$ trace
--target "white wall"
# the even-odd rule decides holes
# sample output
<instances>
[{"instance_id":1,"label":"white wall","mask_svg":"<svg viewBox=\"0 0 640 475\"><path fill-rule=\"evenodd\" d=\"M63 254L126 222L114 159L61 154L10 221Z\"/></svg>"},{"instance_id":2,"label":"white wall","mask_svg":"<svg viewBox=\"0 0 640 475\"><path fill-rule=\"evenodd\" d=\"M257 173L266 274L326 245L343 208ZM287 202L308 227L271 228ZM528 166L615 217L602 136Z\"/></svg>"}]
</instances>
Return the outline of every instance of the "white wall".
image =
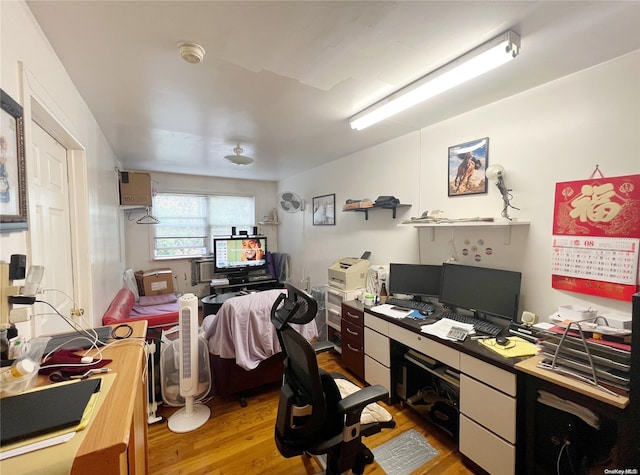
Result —
<instances>
[{"instance_id":1,"label":"white wall","mask_svg":"<svg viewBox=\"0 0 640 475\"><path fill-rule=\"evenodd\" d=\"M152 180L158 192L199 193L215 193L235 195L254 196L256 204L256 223L269 213L276 205L276 183L267 181L255 181L208 177L192 175L178 175L162 173L151 173ZM174 279L174 290L181 293L191 292L201 297L209 294L209 286L205 284L191 285L191 259L153 260L152 241L153 226L136 224L136 219L142 215L144 210L122 210L125 223L125 234L127 262L127 267L136 270L149 270L157 268L172 268ZM278 238L275 226L258 226L259 232L267 237L269 251L278 252Z\"/></svg>"},{"instance_id":2,"label":"white wall","mask_svg":"<svg viewBox=\"0 0 640 475\"><path fill-rule=\"evenodd\" d=\"M13 98L25 108L25 122L30 122L30 108L24 91L34 92L43 106L85 149L86 170L88 186L88 216L84 217L88 222L89 234L86 238L89 251L86 257L90 262L93 302L79 302L95 325L100 324L102 315L115 293L121 286L121 278L124 265L122 237L118 206L116 165L117 161L90 111L69 77L25 3L21 1L3 2L0 6L0 86ZM47 249L46 236L33 236L28 231L0 235L0 259L6 261L15 253L28 254L32 246L40 245ZM26 135L26 164L28 169L31 161L29 139Z\"/></svg>"},{"instance_id":3,"label":"white wall","mask_svg":"<svg viewBox=\"0 0 640 475\"><path fill-rule=\"evenodd\" d=\"M309 201L313 196L335 193L338 210L350 198L374 198L390 194L413 206L393 221L388 210L373 211L366 222L360 213L337 212L337 226L319 227L310 225L311 211L285 217L279 229L281 252L291 253L294 281L310 275L312 286L326 284L328 264L343 256L359 256L364 249L372 250L371 262L375 264L394 262L441 263L449 258L452 236L461 263L515 270L523 272L521 308L534 312L544 319L562 304L572 304L630 313L631 303L551 289L550 271L554 186L556 182L587 179L598 163L605 177L640 173L640 54L634 53L451 119L373 148L368 149L282 181L279 190L295 190ZM506 168L506 185L513 190L512 204L521 210L510 210L510 215L531 224L514 227L510 236L498 228L437 228L432 242L430 230L396 226L400 219L419 215L427 209L441 209L450 217L499 217L502 209L501 195L491 183L487 195L447 197L447 147L483 137L489 137L489 164L498 163ZM479 248L464 258L461 250ZM476 253L481 255L480 263L473 260ZM491 247L493 254L486 255L486 247Z\"/></svg>"}]
</instances>

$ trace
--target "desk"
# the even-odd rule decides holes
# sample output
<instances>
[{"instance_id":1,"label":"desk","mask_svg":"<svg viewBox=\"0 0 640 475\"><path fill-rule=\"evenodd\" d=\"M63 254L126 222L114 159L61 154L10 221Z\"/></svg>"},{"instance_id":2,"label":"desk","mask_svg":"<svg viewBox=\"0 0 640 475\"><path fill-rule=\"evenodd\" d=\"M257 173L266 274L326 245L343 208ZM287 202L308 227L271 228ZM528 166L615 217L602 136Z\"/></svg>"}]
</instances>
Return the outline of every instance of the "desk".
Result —
<instances>
[{"instance_id":1,"label":"desk","mask_svg":"<svg viewBox=\"0 0 640 475\"><path fill-rule=\"evenodd\" d=\"M253 290L265 290L283 287L282 286L277 279L269 279L253 280L245 279L240 282L218 285L210 285L210 294L215 295L219 293L231 292L250 289Z\"/></svg>"},{"instance_id":2,"label":"desk","mask_svg":"<svg viewBox=\"0 0 640 475\"><path fill-rule=\"evenodd\" d=\"M205 317L212 314L216 314L224 302L229 299L243 294L240 292L230 292L228 293L210 295L206 297L202 298L203 310L203 317Z\"/></svg>"},{"instance_id":3,"label":"desk","mask_svg":"<svg viewBox=\"0 0 640 475\"><path fill-rule=\"evenodd\" d=\"M142 346L131 343L121 343L103 350L103 358L113 360L107 367L116 373L116 378L100 408L86 429L85 438L77 452L72 467L72 474L84 475L90 473L111 474L147 474L147 428L146 357ZM147 321L130 322L133 329L132 337L146 337ZM39 375L38 386L48 384L48 378ZM30 453L18 457L28 467Z\"/></svg>"},{"instance_id":4,"label":"desk","mask_svg":"<svg viewBox=\"0 0 640 475\"><path fill-rule=\"evenodd\" d=\"M632 426L639 421L632 422L629 408L630 398L625 396L613 396L589 384L581 382L547 369L537 367L538 362L543 358L536 356L520 362L516 366L522 376L519 380L518 398L521 405L520 428L522 442L519 455L523 462L523 466L526 470L521 473L534 474L541 473L536 470L536 450L535 434L541 423L536 416L538 390L545 390L567 400L581 405L595 412L603 419L611 421L616 425L616 441L612 459L605 467L611 469L621 469L635 467L634 453L637 449L638 441L633 435ZM563 431L564 427L558 427L558 433Z\"/></svg>"},{"instance_id":5,"label":"desk","mask_svg":"<svg viewBox=\"0 0 640 475\"><path fill-rule=\"evenodd\" d=\"M513 475L520 472L517 456L517 374L514 364L526 358L505 358L471 339L460 342L445 340L421 332L420 326L436 321L434 319L416 320L406 318L396 319L376 313L355 300L344 304L364 311L364 380L371 384L381 384L390 390L392 403L399 400L411 406L410 399L423 387L432 385L437 381L444 381L456 388L458 397L449 413L459 415L458 420L447 420L447 429L458 439L460 452L468 459L493 475ZM406 358L408 349L437 361L441 365L434 369ZM459 381L446 374L445 369L459 374Z\"/></svg>"}]
</instances>

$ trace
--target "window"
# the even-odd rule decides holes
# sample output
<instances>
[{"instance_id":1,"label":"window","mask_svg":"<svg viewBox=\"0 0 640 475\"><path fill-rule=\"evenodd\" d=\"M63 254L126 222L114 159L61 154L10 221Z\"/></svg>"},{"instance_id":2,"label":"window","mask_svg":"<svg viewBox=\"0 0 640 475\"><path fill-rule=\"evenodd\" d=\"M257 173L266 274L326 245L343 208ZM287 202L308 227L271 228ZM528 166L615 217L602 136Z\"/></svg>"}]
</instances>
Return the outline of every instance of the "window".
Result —
<instances>
[{"instance_id":1,"label":"window","mask_svg":"<svg viewBox=\"0 0 640 475\"><path fill-rule=\"evenodd\" d=\"M206 195L166 193L158 193L154 198L153 211L161 223L154 226L155 232L153 246L155 259L197 257L212 254L212 240L214 235L232 235L232 227L236 226L236 232L243 231L250 232L255 223L255 204L254 197L240 196Z\"/></svg>"}]
</instances>

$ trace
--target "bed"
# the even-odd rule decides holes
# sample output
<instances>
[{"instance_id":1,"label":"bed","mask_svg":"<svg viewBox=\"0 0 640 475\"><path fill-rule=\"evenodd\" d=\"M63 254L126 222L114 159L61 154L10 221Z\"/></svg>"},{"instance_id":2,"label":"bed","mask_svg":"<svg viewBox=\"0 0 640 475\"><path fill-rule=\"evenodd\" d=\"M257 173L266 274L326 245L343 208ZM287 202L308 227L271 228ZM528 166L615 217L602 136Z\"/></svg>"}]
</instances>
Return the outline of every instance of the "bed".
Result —
<instances>
[{"instance_id":1,"label":"bed","mask_svg":"<svg viewBox=\"0 0 640 475\"><path fill-rule=\"evenodd\" d=\"M271 323L270 316L271 306L284 289L273 289L232 298L225 301L216 314L205 316L202 326L209 351L213 390L214 394L218 396L242 395L250 390L272 383L281 381L283 372L283 357L275 329ZM309 341L316 339L318 335L315 320L308 324L293 326Z\"/></svg>"}]
</instances>

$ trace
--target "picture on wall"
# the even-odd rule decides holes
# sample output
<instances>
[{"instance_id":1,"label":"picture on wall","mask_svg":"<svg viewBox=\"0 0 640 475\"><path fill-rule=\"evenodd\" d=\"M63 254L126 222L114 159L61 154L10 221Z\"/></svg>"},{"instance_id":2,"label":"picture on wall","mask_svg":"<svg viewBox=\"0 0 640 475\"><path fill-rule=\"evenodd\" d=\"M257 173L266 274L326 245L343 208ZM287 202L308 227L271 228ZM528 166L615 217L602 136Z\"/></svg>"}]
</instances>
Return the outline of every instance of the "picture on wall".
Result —
<instances>
[{"instance_id":1,"label":"picture on wall","mask_svg":"<svg viewBox=\"0 0 640 475\"><path fill-rule=\"evenodd\" d=\"M23 108L4 91L0 88L0 101L1 105L0 120L0 231L14 231L27 229L26 174L25 165Z\"/></svg>"},{"instance_id":2,"label":"picture on wall","mask_svg":"<svg viewBox=\"0 0 640 475\"><path fill-rule=\"evenodd\" d=\"M488 164L488 154L489 138L487 137L449 147L448 152L448 196L459 196L473 194L487 193L487 182L485 174Z\"/></svg>"},{"instance_id":3,"label":"picture on wall","mask_svg":"<svg viewBox=\"0 0 640 475\"><path fill-rule=\"evenodd\" d=\"M335 225L335 194L329 194L316 197L314 197L312 202L313 208L313 225Z\"/></svg>"}]
</instances>

